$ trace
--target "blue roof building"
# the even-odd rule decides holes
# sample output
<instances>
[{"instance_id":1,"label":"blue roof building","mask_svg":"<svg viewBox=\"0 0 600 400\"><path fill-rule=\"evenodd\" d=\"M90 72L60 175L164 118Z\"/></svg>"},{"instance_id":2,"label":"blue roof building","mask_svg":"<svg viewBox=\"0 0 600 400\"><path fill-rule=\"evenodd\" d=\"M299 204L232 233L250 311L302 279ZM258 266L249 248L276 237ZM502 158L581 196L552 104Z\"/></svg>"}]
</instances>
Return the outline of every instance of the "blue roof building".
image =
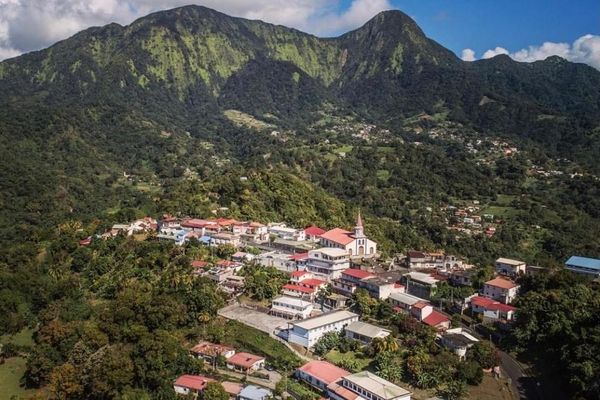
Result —
<instances>
[{"instance_id":1,"label":"blue roof building","mask_svg":"<svg viewBox=\"0 0 600 400\"><path fill-rule=\"evenodd\" d=\"M594 279L600 277L600 259L596 259L584 257L576 256L572 256L566 261L565 266L566 269L576 273L584 275L589 278Z\"/></svg>"},{"instance_id":2,"label":"blue roof building","mask_svg":"<svg viewBox=\"0 0 600 400\"><path fill-rule=\"evenodd\" d=\"M243 388L239 394L239 400L264 400L272 396L272 392L268 389L253 385L248 385Z\"/></svg>"}]
</instances>

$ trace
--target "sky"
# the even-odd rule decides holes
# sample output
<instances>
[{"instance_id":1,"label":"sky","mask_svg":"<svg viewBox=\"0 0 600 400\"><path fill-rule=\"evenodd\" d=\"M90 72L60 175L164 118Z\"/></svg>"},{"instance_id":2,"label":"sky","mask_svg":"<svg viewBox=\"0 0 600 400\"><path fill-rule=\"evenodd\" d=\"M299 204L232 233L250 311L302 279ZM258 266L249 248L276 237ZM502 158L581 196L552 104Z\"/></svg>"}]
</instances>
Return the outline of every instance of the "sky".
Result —
<instances>
[{"instance_id":1,"label":"sky","mask_svg":"<svg viewBox=\"0 0 600 400\"><path fill-rule=\"evenodd\" d=\"M289 26L320 36L335 36L360 26L380 11L399 8L414 19L428 36L453 51L466 62L506 53L516 60L528 62L546 58L551 55L558 55L574 62L584 62L600 70L600 0L0 0L0 60L16 56L25 52L44 48L85 28L114 22L125 24L154 11L190 4L200 4L228 14Z\"/></svg>"}]
</instances>

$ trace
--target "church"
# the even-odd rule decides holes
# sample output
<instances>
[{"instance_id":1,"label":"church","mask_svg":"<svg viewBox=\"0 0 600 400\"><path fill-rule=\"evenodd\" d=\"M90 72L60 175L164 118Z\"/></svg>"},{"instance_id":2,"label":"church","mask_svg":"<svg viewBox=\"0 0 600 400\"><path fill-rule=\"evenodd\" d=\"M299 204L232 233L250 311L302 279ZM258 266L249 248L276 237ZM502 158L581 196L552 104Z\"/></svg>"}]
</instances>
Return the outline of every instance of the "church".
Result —
<instances>
[{"instance_id":1,"label":"church","mask_svg":"<svg viewBox=\"0 0 600 400\"><path fill-rule=\"evenodd\" d=\"M330 247L343 249L347 251L350 257L363 258L375 257L377 254L377 243L367 238L365 234L361 216L359 211L357 218L356 225L351 232L340 228L335 228L322 234L320 238L320 244L324 247Z\"/></svg>"}]
</instances>

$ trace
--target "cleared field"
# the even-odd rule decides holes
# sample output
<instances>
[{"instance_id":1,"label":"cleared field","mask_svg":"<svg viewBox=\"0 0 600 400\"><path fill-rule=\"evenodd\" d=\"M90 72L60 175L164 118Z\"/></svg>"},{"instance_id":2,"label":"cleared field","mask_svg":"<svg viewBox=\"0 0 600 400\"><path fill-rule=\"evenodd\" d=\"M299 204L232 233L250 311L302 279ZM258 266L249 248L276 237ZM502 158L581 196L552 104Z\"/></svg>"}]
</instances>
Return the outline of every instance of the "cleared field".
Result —
<instances>
[{"instance_id":1,"label":"cleared field","mask_svg":"<svg viewBox=\"0 0 600 400\"><path fill-rule=\"evenodd\" d=\"M9 400L14 396L18 398L22 397L26 398L33 394L35 390L29 390L20 386L20 382L26 369L26 360L21 357L14 357L5 360L5 363L0 365L0 400Z\"/></svg>"}]
</instances>

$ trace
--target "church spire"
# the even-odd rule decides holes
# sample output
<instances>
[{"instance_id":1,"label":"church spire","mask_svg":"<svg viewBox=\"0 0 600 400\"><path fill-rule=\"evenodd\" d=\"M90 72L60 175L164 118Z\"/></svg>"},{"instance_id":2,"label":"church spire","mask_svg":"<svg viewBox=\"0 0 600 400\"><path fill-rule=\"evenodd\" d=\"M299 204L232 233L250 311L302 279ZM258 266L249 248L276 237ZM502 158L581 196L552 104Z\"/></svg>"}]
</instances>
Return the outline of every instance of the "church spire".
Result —
<instances>
[{"instance_id":1,"label":"church spire","mask_svg":"<svg viewBox=\"0 0 600 400\"><path fill-rule=\"evenodd\" d=\"M365 237L364 232L363 224L360 211L359 210L357 217L356 224L353 230L354 232L354 237L357 238L361 238Z\"/></svg>"}]
</instances>

